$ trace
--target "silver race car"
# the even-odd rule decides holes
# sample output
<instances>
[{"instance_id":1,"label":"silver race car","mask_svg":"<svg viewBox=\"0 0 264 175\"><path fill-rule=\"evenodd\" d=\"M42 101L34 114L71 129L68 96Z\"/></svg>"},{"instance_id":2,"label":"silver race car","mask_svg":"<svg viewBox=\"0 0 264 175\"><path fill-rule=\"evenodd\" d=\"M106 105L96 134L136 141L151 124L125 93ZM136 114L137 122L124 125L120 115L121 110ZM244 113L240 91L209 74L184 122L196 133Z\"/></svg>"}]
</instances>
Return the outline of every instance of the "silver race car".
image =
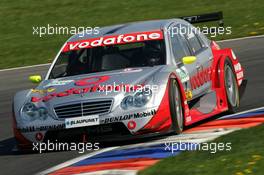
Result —
<instances>
[{"instance_id":1,"label":"silver race car","mask_svg":"<svg viewBox=\"0 0 264 175\"><path fill-rule=\"evenodd\" d=\"M180 19L170 19L139 22L118 25L100 28L99 34L89 35L78 34L70 38L63 46L54 60L45 78L42 81L39 75L30 76L30 80L38 84L36 88L17 92L13 101L14 134L20 148L25 148L35 142L46 142L47 140L70 141L81 142L84 137L89 140L98 140L105 141L120 140L173 132L178 134L182 132L184 127L225 111L233 112L237 109L242 91L245 84L242 66L231 49L221 49L215 42L208 39L186 20ZM191 20L199 20L199 16L189 18Z\"/></svg>"}]
</instances>

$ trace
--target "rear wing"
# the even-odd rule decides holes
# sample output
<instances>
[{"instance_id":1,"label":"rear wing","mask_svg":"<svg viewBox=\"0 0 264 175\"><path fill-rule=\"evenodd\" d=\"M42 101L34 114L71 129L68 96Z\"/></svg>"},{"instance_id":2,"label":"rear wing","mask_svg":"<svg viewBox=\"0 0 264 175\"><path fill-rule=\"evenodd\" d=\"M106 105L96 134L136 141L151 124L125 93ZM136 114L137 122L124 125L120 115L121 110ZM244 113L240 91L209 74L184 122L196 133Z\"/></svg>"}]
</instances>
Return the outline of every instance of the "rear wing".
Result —
<instances>
[{"instance_id":1,"label":"rear wing","mask_svg":"<svg viewBox=\"0 0 264 175\"><path fill-rule=\"evenodd\" d=\"M193 24L196 23L208 22L213 21L218 21L219 25L219 26L223 26L224 25L223 16L223 12L221 11L218 12L210 13L198 15L188 16L178 17L189 22Z\"/></svg>"}]
</instances>

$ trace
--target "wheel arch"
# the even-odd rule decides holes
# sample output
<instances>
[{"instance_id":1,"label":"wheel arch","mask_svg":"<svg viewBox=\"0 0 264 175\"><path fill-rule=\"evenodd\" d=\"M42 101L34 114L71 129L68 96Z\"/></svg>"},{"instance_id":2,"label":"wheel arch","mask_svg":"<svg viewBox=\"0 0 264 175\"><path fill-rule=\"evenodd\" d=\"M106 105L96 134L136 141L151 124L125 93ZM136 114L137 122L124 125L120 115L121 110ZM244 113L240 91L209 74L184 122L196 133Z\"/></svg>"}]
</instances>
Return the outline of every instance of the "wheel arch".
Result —
<instances>
[{"instance_id":1,"label":"wheel arch","mask_svg":"<svg viewBox=\"0 0 264 175\"><path fill-rule=\"evenodd\" d=\"M162 77L165 78L160 81L164 81L164 84L166 84L166 88L165 88L161 102L158 108L157 112L147 124L141 129L136 133L139 134L140 134L152 132L162 132L170 130L171 126L171 121L172 123L171 117L171 113L169 108L169 93L170 79L175 79L177 82L180 88L180 93L182 98L183 114L183 120L185 121L185 117L186 111L187 111L185 107L187 104L183 86L178 76L173 72L167 72L166 76L166 80L163 73ZM166 121L164 121L164 118L167 118ZM185 122L184 124L185 127Z\"/></svg>"},{"instance_id":2,"label":"wheel arch","mask_svg":"<svg viewBox=\"0 0 264 175\"><path fill-rule=\"evenodd\" d=\"M189 114L189 108L187 103L187 99L186 97L184 88L182 83L181 82L180 78L178 77L176 73L172 72L169 76L168 78L168 82L167 87L170 87L169 83L170 81L170 79L175 79L177 83L178 84L180 89L181 101L183 109L182 108L183 112L183 123L185 127L186 125L186 118Z\"/></svg>"},{"instance_id":3,"label":"wheel arch","mask_svg":"<svg viewBox=\"0 0 264 175\"><path fill-rule=\"evenodd\" d=\"M230 49L223 49L219 51L216 51L219 53L215 54L215 56L214 61L211 72L212 72L212 89L216 91L218 99L218 107L222 109L223 111L227 111L229 109L228 104L228 99L225 87L225 72L224 68L227 60L228 60L235 75L236 79L237 86L239 87L239 85L236 72L235 71L235 65L239 63L237 59L234 59L233 55L232 57L232 50Z\"/></svg>"},{"instance_id":4,"label":"wheel arch","mask_svg":"<svg viewBox=\"0 0 264 175\"><path fill-rule=\"evenodd\" d=\"M227 58L231 63L232 67L235 73L236 78L238 86L240 86L239 78L237 72L236 74L236 70L235 65L240 65L241 69L241 72L243 72L243 68L242 68L240 63L239 63L238 59L234 54L231 48L227 48L225 49L217 50L213 50L213 56L214 56L212 68L212 72L213 88L215 87L216 88L221 87L221 85L223 81L224 78L221 73L225 72L224 71L224 64Z\"/></svg>"}]
</instances>

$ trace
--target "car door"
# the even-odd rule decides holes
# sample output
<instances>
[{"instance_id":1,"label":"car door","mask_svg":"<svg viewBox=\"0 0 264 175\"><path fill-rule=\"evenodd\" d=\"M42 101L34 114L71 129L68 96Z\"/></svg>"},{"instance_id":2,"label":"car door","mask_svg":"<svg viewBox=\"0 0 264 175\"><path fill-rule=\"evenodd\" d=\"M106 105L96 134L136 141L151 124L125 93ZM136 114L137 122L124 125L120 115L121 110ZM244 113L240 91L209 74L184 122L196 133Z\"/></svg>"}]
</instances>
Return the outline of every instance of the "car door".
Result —
<instances>
[{"instance_id":1,"label":"car door","mask_svg":"<svg viewBox=\"0 0 264 175\"><path fill-rule=\"evenodd\" d=\"M199 35L201 35L195 28L190 25L185 35L184 35L187 41L192 55L196 57L196 62L192 64L193 73L191 76L190 81L192 92L194 97L197 96L204 95L202 94L206 93L211 90L212 83L210 73L211 73L211 69L212 59L213 58L211 49L210 48L202 39ZM188 65L185 66L188 67Z\"/></svg>"},{"instance_id":2,"label":"car door","mask_svg":"<svg viewBox=\"0 0 264 175\"><path fill-rule=\"evenodd\" d=\"M190 77L194 76L196 73L196 65L194 64L183 65L182 59L183 57L190 56L192 55L188 42L186 38L183 34L179 33L173 33L175 34L170 33L169 38L170 42L170 46L172 54L171 54L173 58L172 61L173 62L176 64L177 68L176 67L176 72L178 76L181 80L181 83L184 85L185 91L186 92L191 90L190 79ZM179 29L179 24L176 24L174 23L169 26L169 30L172 30Z\"/></svg>"}]
</instances>

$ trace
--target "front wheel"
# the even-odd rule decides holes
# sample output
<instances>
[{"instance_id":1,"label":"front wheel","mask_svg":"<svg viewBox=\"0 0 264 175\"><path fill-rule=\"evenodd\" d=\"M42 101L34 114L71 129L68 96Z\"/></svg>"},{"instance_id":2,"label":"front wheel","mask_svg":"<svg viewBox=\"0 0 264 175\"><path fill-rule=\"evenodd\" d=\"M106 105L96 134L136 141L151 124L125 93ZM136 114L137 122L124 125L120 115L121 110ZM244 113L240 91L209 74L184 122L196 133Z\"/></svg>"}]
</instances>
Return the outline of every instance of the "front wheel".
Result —
<instances>
[{"instance_id":1,"label":"front wheel","mask_svg":"<svg viewBox=\"0 0 264 175\"><path fill-rule=\"evenodd\" d=\"M176 134L180 134L183 130L184 123L183 114L182 103L180 91L177 81L175 79L171 79L169 85L169 99L170 109L172 124L172 129Z\"/></svg>"},{"instance_id":2,"label":"front wheel","mask_svg":"<svg viewBox=\"0 0 264 175\"><path fill-rule=\"evenodd\" d=\"M228 60L226 60L224 68L225 74L224 72L225 78L224 76L225 85L225 89L227 97L228 107L228 111L229 113L233 113L236 112L236 111L239 106L240 102L238 86L236 80L236 78L234 70L232 66L232 63Z\"/></svg>"}]
</instances>

